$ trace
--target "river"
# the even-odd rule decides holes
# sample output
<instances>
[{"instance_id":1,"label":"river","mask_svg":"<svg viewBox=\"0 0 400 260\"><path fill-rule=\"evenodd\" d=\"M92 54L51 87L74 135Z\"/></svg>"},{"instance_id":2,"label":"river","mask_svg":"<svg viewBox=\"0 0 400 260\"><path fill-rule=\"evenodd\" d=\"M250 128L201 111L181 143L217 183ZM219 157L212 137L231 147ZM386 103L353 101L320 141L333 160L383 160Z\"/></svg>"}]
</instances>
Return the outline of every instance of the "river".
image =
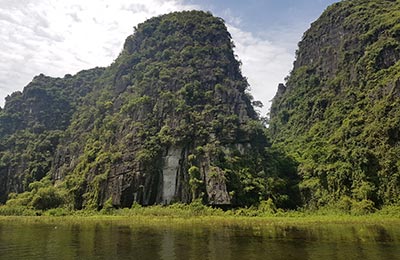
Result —
<instances>
[{"instance_id":1,"label":"river","mask_svg":"<svg viewBox=\"0 0 400 260\"><path fill-rule=\"evenodd\" d=\"M326 224L300 225L301 226L287 225L246 226L232 225L204 226L200 225L178 226L180 225L162 226L124 225L117 222L79 223L70 224L66 223L26 223L19 221L0 222L0 259L14 260L21 259L145 259L153 260L160 259L216 259L221 260L238 259L325 259L343 259L347 260L356 259L368 260L387 259L400 259L400 227L396 225Z\"/></svg>"}]
</instances>

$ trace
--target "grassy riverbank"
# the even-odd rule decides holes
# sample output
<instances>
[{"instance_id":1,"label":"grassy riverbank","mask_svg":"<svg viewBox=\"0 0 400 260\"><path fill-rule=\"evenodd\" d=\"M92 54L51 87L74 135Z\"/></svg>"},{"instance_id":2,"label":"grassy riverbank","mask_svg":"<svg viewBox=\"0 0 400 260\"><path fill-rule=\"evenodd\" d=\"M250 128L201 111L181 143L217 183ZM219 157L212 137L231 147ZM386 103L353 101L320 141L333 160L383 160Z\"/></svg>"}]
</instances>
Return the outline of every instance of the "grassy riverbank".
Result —
<instances>
[{"instance_id":1,"label":"grassy riverbank","mask_svg":"<svg viewBox=\"0 0 400 260\"><path fill-rule=\"evenodd\" d=\"M274 210L267 208L244 208L224 211L220 209L211 208L197 203L193 203L188 205L182 204L175 204L168 206L155 206L143 207L136 205L129 209L117 209L109 208L98 211L93 210L73 211L61 208L39 211L26 208L0 206L0 221L12 221L16 219L29 222L61 222L65 223L86 222L108 222L128 225L132 223L146 225L196 225L200 224L205 225L239 225L243 226L274 225L294 225L327 224L343 223L366 224L378 224L382 223L389 224L400 224L400 207L397 206L387 207L373 213L363 214L357 214L329 209L321 209L317 211L304 210L294 211L288 211Z\"/></svg>"}]
</instances>

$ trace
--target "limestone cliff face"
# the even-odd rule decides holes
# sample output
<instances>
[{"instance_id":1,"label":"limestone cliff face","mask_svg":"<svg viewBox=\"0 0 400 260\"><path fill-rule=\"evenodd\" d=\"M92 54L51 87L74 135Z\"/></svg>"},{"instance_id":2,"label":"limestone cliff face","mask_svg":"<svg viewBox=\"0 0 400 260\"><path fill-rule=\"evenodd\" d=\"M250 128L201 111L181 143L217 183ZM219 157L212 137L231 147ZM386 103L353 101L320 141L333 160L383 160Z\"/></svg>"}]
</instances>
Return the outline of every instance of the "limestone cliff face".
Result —
<instances>
[{"instance_id":1,"label":"limestone cliff face","mask_svg":"<svg viewBox=\"0 0 400 260\"><path fill-rule=\"evenodd\" d=\"M399 163L399 104L398 86L400 67L399 1L342 1L329 7L304 35L299 47L293 70L288 79L285 86L281 85L271 107L271 118L270 127L275 144L288 152L300 162L299 171L303 179L300 184L305 202L311 206L320 206L331 202L348 198L358 201L373 201L376 206L398 202L400 192Z\"/></svg>"},{"instance_id":2,"label":"limestone cliff face","mask_svg":"<svg viewBox=\"0 0 400 260\"><path fill-rule=\"evenodd\" d=\"M176 197L178 178L179 173L181 166L180 162L182 158L182 149L175 147L171 147L167 152L167 154L163 157L162 176L163 177L162 182L162 192L161 201L166 204L169 204Z\"/></svg>"},{"instance_id":3,"label":"limestone cliff face","mask_svg":"<svg viewBox=\"0 0 400 260\"><path fill-rule=\"evenodd\" d=\"M76 115L76 130L72 131L70 138L59 151L60 157L55 163L53 176L55 180L70 182L78 186L74 195L77 207L100 206L110 199L115 206L129 206L134 202L146 205L158 203L167 204L177 201L188 202L198 198L209 204L231 204L232 195L228 193L227 170L224 165L224 149L243 143L250 144L258 135L251 133L251 122L258 118L245 91L247 83L240 73L239 64L233 56L231 39L223 22L209 14L201 12L183 12L153 18L138 26L134 35L128 37L121 54L105 73L104 88L94 94L98 98L87 101L87 110L95 108L95 117L84 112ZM68 154L73 148L67 143L75 139L78 143L80 154ZM64 159L72 155L74 159Z\"/></svg>"}]
</instances>

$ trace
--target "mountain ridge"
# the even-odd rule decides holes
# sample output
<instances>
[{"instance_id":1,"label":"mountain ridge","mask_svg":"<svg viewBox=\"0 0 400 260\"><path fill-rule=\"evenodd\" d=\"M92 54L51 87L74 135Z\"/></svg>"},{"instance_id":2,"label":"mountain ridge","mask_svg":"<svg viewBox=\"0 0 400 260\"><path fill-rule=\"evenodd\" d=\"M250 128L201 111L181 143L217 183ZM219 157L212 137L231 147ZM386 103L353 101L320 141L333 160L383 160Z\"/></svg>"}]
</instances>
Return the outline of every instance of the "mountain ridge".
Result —
<instances>
[{"instance_id":1,"label":"mountain ridge","mask_svg":"<svg viewBox=\"0 0 400 260\"><path fill-rule=\"evenodd\" d=\"M42 147L39 137L43 135L50 137L47 124L38 133L30 126L24 128L20 137L16 133L8 135L6 139L30 138L32 141L18 147L11 143L5 143L0 171L8 184L2 190L2 199L13 190L21 195L10 195L7 204L18 203L35 207L53 207L57 204L64 204L76 209L87 208L102 208L106 203L118 207L129 207L136 202L143 205L168 204L178 201L188 203L197 199L208 205L253 205L274 195L277 205L284 207L294 207L296 202L289 200L289 193L296 193L291 187L293 181L285 176L293 174L292 168L283 170L281 166L275 165L280 157L278 152L268 150L270 146L265 130L252 105L252 97L246 90L249 84L241 74L239 62L235 59L231 37L222 19L200 11L183 11L151 18L135 28L135 33L127 38L122 51L114 63L89 79L89 91L74 101L76 105L66 127L58 130L57 135L48 147ZM60 199L55 201L39 200L48 193ZM6 159L10 154L10 150L14 150L14 169ZM34 156L27 159L24 153L31 144ZM270 163L267 158L272 152L278 156ZM0 117L7 115L8 105ZM75 76L60 80L73 80ZM68 82L62 86L68 89ZM55 82L50 82L51 89ZM10 191L7 187L16 188ZM21 114L30 114L26 111Z\"/></svg>"}]
</instances>

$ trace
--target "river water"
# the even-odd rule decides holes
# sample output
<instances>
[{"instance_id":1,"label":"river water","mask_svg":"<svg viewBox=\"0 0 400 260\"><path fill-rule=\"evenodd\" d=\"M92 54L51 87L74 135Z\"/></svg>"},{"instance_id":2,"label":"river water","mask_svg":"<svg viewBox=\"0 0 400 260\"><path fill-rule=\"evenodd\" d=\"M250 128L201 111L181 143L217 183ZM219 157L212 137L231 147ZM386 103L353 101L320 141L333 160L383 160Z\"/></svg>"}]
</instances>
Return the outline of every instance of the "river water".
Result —
<instances>
[{"instance_id":1,"label":"river water","mask_svg":"<svg viewBox=\"0 0 400 260\"><path fill-rule=\"evenodd\" d=\"M160 259L215 259L226 260L233 259L237 260L250 259L343 259L347 260L356 259L369 260L388 259L393 260L400 259L400 227L396 225L383 225L319 224L295 226L275 225L242 227L233 225L213 227L209 225L205 226L194 225L184 226L175 225L158 227L154 226L130 225L121 225L115 222L83 223L73 224L51 223L25 223L7 221L0 224L0 259L14 260L21 259L145 259L153 260Z\"/></svg>"}]
</instances>

